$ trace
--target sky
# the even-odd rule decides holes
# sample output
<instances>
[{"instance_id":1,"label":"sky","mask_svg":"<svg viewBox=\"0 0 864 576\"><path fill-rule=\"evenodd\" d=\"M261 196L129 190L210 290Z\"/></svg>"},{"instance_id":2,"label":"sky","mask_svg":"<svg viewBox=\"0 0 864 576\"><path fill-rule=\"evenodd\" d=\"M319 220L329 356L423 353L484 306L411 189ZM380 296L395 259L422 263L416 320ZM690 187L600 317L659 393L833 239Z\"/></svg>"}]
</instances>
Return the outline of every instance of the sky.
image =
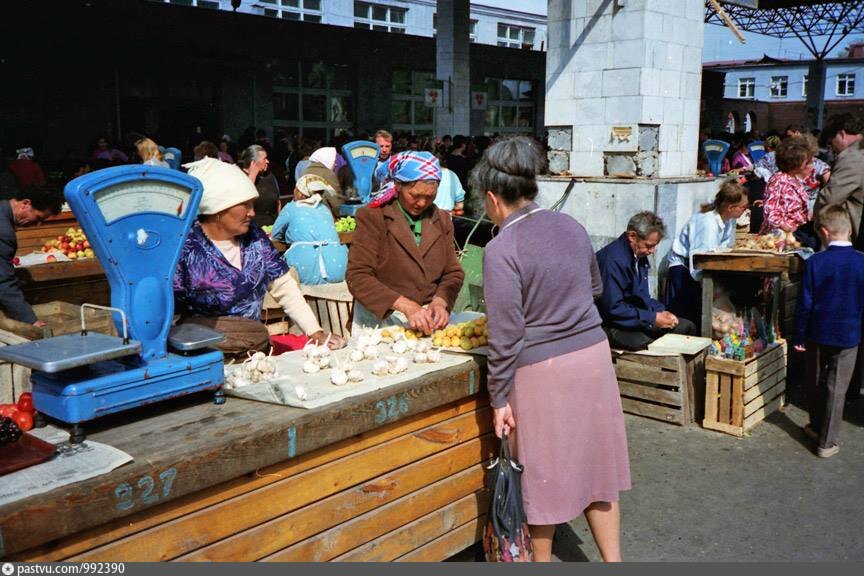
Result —
<instances>
[{"instance_id":1,"label":"sky","mask_svg":"<svg viewBox=\"0 0 864 576\"><path fill-rule=\"evenodd\" d=\"M715 25L707 25L705 31L705 41L703 53L703 61L757 59L765 55L777 58L810 59L810 54L801 42L796 38L789 38L781 40L748 32L744 32L746 44L740 44L731 31L724 27ZM547 14L547 0L472 0L472 4L479 4L504 8L537 14ZM864 35L848 36L829 56L835 56L852 41L864 41Z\"/></svg>"}]
</instances>

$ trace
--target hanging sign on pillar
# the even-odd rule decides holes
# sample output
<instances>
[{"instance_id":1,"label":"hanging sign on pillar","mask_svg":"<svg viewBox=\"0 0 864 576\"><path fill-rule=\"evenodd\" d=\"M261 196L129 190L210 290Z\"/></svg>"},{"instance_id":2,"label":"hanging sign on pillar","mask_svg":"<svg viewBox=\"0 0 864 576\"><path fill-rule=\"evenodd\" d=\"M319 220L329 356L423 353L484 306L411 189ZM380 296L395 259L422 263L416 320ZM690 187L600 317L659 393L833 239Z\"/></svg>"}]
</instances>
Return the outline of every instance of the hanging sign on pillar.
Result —
<instances>
[{"instance_id":1,"label":"hanging sign on pillar","mask_svg":"<svg viewBox=\"0 0 864 576\"><path fill-rule=\"evenodd\" d=\"M446 106L443 81L438 80L427 82L424 92L424 102L426 107L435 108L441 108Z\"/></svg>"},{"instance_id":2,"label":"hanging sign on pillar","mask_svg":"<svg viewBox=\"0 0 864 576\"><path fill-rule=\"evenodd\" d=\"M487 97L485 84L471 86L471 110L486 110L486 99Z\"/></svg>"}]
</instances>

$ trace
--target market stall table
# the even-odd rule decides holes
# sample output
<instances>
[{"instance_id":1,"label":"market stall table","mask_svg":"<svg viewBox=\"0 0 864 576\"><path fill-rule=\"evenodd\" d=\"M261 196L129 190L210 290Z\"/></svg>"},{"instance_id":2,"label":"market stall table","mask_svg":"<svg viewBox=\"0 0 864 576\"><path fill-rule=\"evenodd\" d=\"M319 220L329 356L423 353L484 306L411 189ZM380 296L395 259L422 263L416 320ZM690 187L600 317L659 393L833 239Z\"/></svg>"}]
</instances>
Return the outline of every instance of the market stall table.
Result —
<instances>
[{"instance_id":1,"label":"market stall table","mask_svg":"<svg viewBox=\"0 0 864 576\"><path fill-rule=\"evenodd\" d=\"M477 392L483 388L483 362L473 361L318 409L305 410L231 398L220 407L201 394L95 421L88 438L126 451L135 461L98 477L0 507L0 558L19 561L292 560L442 560L480 540L486 508L483 463L495 449L488 400Z\"/></svg>"},{"instance_id":2,"label":"market stall table","mask_svg":"<svg viewBox=\"0 0 864 576\"><path fill-rule=\"evenodd\" d=\"M765 349L746 359L717 358L710 356L706 361L705 418L702 426L741 437L772 412L782 407L785 398L788 352L786 342L779 337L777 342L769 343ZM693 255L694 266L702 272L702 336L713 338L712 320L716 280L721 276L758 276L771 278L772 296L765 323L767 327L779 326L784 319L780 317L781 302L787 299L786 294L794 294L795 283L789 280L798 277L803 269L803 260L794 253L758 253L742 251L699 253ZM788 332L794 328L794 318L790 318L782 330Z\"/></svg>"},{"instance_id":3,"label":"market stall table","mask_svg":"<svg viewBox=\"0 0 864 576\"><path fill-rule=\"evenodd\" d=\"M771 319L775 320L779 311L780 283L785 273L788 277L798 276L803 270L803 260L794 253L781 254L738 252L715 252L697 253L692 256L695 268L702 271L702 336L712 338L712 311L714 300L714 292L715 276L726 273L769 276L775 281L774 300Z\"/></svg>"}]
</instances>

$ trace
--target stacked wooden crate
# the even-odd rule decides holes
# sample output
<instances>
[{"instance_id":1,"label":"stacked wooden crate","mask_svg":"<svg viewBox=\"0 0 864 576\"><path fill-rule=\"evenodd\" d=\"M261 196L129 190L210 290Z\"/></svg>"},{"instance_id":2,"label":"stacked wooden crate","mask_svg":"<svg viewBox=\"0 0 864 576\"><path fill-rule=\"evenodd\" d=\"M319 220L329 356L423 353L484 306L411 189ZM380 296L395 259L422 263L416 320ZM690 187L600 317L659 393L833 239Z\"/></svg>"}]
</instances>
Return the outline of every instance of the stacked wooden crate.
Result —
<instances>
[{"instance_id":1,"label":"stacked wooden crate","mask_svg":"<svg viewBox=\"0 0 864 576\"><path fill-rule=\"evenodd\" d=\"M787 368L786 345L785 341L779 341L752 358L742 361L710 357L706 361L706 393L704 427L741 437L771 413L782 407L785 396Z\"/></svg>"},{"instance_id":2,"label":"stacked wooden crate","mask_svg":"<svg viewBox=\"0 0 864 576\"><path fill-rule=\"evenodd\" d=\"M668 355L652 355L644 353L620 351L613 351L613 360L624 412L652 418L684 426L700 419L704 396L704 353L693 355L672 354Z\"/></svg>"}]
</instances>

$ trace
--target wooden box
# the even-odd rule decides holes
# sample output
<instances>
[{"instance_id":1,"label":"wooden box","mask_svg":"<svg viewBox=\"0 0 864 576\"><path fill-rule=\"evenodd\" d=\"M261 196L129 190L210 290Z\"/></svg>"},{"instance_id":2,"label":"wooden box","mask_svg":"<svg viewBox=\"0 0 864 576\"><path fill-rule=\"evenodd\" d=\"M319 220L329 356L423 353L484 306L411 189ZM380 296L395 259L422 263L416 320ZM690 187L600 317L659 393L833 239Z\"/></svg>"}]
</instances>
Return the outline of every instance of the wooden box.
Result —
<instances>
[{"instance_id":1,"label":"wooden box","mask_svg":"<svg viewBox=\"0 0 864 576\"><path fill-rule=\"evenodd\" d=\"M62 301L54 301L46 303L33 305L33 310L39 320L46 322L47 327L37 327L30 324L9 318L0 311L0 328L18 335L30 340L40 339L44 337L56 336L78 332L81 327L81 306ZM116 330L110 312L96 309L85 309L86 328L90 330L116 336Z\"/></svg>"},{"instance_id":2,"label":"wooden box","mask_svg":"<svg viewBox=\"0 0 864 576\"><path fill-rule=\"evenodd\" d=\"M782 406L786 385L786 342L779 341L758 355L743 361L724 359L709 356L706 361L706 386L704 428L720 431L741 437L767 416Z\"/></svg>"},{"instance_id":3,"label":"wooden box","mask_svg":"<svg viewBox=\"0 0 864 576\"><path fill-rule=\"evenodd\" d=\"M688 425L701 417L701 408L705 390L704 363L705 352L694 355L670 355L660 356L621 351L613 351L613 360L624 412L652 418L683 426Z\"/></svg>"},{"instance_id":4,"label":"wooden box","mask_svg":"<svg viewBox=\"0 0 864 576\"><path fill-rule=\"evenodd\" d=\"M0 361L0 404L13 403L17 401L21 393L31 391L30 378L30 369L17 364L13 364L5 361ZM0 329L0 347L28 342L28 339L8 331Z\"/></svg>"}]
</instances>

